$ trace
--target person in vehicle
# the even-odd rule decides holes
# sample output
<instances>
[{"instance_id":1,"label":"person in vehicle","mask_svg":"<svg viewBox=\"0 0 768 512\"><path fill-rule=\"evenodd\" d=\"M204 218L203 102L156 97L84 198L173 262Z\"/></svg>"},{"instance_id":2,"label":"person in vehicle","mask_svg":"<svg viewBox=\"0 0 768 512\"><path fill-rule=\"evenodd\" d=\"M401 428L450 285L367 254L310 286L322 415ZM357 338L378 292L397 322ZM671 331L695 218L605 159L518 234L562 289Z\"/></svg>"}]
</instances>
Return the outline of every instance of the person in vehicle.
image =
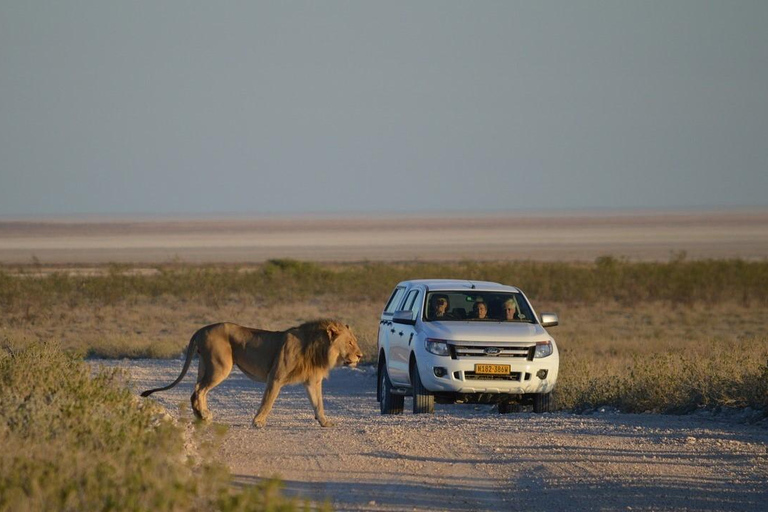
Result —
<instances>
[{"instance_id":1,"label":"person in vehicle","mask_svg":"<svg viewBox=\"0 0 768 512\"><path fill-rule=\"evenodd\" d=\"M439 294L435 294L430 298L429 319L433 320L438 319L447 319L453 317L448 313L449 301L447 295Z\"/></svg>"},{"instance_id":2,"label":"person in vehicle","mask_svg":"<svg viewBox=\"0 0 768 512\"><path fill-rule=\"evenodd\" d=\"M503 303L502 314L503 320L510 321L516 320L519 318L517 314L517 307L516 303L514 299L510 298Z\"/></svg>"},{"instance_id":3,"label":"person in vehicle","mask_svg":"<svg viewBox=\"0 0 768 512\"><path fill-rule=\"evenodd\" d=\"M475 302L473 306L473 311L470 318L475 319L488 319L487 315L488 311L487 305L482 298L478 298Z\"/></svg>"}]
</instances>

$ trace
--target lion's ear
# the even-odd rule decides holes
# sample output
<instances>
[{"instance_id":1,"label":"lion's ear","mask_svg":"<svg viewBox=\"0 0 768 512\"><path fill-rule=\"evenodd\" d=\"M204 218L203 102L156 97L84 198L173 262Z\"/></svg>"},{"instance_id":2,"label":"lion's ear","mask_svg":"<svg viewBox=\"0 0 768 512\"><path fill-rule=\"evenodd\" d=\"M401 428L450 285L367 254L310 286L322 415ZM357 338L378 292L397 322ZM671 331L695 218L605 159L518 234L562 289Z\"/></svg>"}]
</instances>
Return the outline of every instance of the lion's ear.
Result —
<instances>
[{"instance_id":1,"label":"lion's ear","mask_svg":"<svg viewBox=\"0 0 768 512\"><path fill-rule=\"evenodd\" d=\"M330 326L327 331L329 336L329 338L332 342L336 337L338 337L340 333L339 329L335 326Z\"/></svg>"}]
</instances>

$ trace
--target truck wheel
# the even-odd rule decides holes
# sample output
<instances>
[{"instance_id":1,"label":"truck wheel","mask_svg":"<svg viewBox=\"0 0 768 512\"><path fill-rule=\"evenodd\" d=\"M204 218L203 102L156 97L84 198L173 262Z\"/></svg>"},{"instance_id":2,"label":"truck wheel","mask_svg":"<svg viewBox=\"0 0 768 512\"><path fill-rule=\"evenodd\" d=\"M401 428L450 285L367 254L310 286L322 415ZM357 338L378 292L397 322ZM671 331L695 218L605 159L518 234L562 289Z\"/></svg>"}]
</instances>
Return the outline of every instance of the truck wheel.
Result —
<instances>
[{"instance_id":1,"label":"truck wheel","mask_svg":"<svg viewBox=\"0 0 768 512\"><path fill-rule=\"evenodd\" d=\"M411 381L413 393L413 414L420 414L425 413L430 414L434 413L434 395L423 387L419 374L417 365L414 363L411 367Z\"/></svg>"},{"instance_id":2,"label":"truck wheel","mask_svg":"<svg viewBox=\"0 0 768 512\"><path fill-rule=\"evenodd\" d=\"M385 364L381 364L379 370L379 380L381 392L380 409L382 415L391 414L402 414L404 407L404 395L394 395L392 392L392 385L389 379Z\"/></svg>"},{"instance_id":3,"label":"truck wheel","mask_svg":"<svg viewBox=\"0 0 768 512\"><path fill-rule=\"evenodd\" d=\"M377 402L381 401L382 388L382 384L381 373L382 369L385 364L383 357L379 357L379 361L377 365L377 389L376 398Z\"/></svg>"},{"instance_id":4,"label":"truck wheel","mask_svg":"<svg viewBox=\"0 0 768 512\"><path fill-rule=\"evenodd\" d=\"M541 413L550 412L551 408L551 393L538 393L534 394L533 409L534 413Z\"/></svg>"}]
</instances>

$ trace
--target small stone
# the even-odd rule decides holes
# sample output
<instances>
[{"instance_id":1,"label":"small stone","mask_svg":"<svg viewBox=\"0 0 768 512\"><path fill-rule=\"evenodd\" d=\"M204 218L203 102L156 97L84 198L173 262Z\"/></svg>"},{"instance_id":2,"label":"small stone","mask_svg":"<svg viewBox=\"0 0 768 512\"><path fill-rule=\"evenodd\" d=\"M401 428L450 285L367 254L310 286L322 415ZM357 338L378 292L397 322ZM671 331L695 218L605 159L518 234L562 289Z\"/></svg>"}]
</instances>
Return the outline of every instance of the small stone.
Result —
<instances>
[{"instance_id":1,"label":"small stone","mask_svg":"<svg viewBox=\"0 0 768 512\"><path fill-rule=\"evenodd\" d=\"M694 444L698 441L697 440L695 437L689 436L686 439L686 443L689 444Z\"/></svg>"}]
</instances>

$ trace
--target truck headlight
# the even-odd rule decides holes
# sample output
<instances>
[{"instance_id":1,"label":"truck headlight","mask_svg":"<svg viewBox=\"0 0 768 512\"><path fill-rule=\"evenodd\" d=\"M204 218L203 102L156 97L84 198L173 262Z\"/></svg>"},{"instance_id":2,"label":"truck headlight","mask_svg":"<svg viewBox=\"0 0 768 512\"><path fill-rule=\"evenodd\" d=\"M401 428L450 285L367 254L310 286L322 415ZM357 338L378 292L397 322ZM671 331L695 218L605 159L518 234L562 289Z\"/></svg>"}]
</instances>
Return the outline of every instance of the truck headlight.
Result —
<instances>
[{"instance_id":1,"label":"truck headlight","mask_svg":"<svg viewBox=\"0 0 768 512\"><path fill-rule=\"evenodd\" d=\"M541 341L536 343L536 346L534 354L534 358L543 358L551 355L553 352L552 341Z\"/></svg>"},{"instance_id":2,"label":"truck headlight","mask_svg":"<svg viewBox=\"0 0 768 512\"><path fill-rule=\"evenodd\" d=\"M443 340L427 338L425 342L425 347L427 351L433 354L441 356L450 356L450 350L448 344Z\"/></svg>"}]
</instances>

